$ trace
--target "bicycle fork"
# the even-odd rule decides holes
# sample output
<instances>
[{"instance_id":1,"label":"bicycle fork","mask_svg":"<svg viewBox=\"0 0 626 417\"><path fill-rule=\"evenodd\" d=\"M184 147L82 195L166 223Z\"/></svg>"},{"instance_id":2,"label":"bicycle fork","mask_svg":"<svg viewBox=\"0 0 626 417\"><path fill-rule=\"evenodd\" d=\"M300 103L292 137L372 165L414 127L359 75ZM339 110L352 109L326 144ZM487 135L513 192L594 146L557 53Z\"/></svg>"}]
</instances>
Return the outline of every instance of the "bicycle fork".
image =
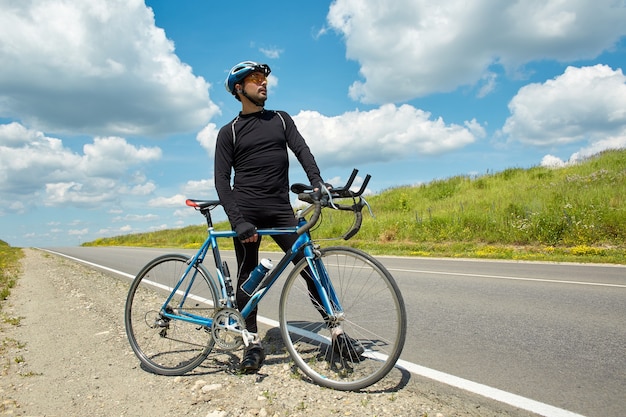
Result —
<instances>
[{"instance_id":1,"label":"bicycle fork","mask_svg":"<svg viewBox=\"0 0 626 417\"><path fill-rule=\"evenodd\" d=\"M307 245L304 249L305 256L310 270L312 274L312 279L319 296L319 299L322 304L323 311L319 310L330 328L338 327L344 319L344 312L326 268L321 259L321 253L311 245Z\"/></svg>"}]
</instances>

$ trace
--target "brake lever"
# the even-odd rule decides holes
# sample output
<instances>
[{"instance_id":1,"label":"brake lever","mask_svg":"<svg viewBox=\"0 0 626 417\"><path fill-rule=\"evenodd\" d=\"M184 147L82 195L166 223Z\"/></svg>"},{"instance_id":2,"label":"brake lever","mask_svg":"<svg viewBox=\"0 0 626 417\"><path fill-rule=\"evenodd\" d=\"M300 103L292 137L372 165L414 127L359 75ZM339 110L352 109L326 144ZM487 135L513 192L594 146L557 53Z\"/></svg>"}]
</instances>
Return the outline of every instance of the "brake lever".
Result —
<instances>
[{"instance_id":1,"label":"brake lever","mask_svg":"<svg viewBox=\"0 0 626 417\"><path fill-rule=\"evenodd\" d=\"M331 205L333 209L338 209L334 202L332 195L330 191L326 186L325 184L321 183L321 190L325 193L326 193L328 197L328 201L330 205Z\"/></svg>"},{"instance_id":2,"label":"brake lever","mask_svg":"<svg viewBox=\"0 0 626 417\"><path fill-rule=\"evenodd\" d=\"M368 209L369 212L372 218L376 218L370 205L365 198L364 198L360 196L360 198L361 200Z\"/></svg>"}]
</instances>

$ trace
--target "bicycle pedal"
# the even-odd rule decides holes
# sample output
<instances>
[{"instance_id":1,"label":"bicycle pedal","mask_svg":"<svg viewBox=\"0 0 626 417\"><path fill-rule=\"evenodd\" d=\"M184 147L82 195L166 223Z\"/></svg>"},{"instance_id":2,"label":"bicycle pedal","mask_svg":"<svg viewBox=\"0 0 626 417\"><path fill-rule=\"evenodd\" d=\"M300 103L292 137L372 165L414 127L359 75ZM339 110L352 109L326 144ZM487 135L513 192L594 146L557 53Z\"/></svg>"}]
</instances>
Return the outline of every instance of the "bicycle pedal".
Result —
<instances>
[{"instance_id":1,"label":"bicycle pedal","mask_svg":"<svg viewBox=\"0 0 626 417\"><path fill-rule=\"evenodd\" d=\"M250 345L258 342L259 340L258 334L254 333L250 333L250 332L244 329L242 332L242 336L243 342L246 348L250 346Z\"/></svg>"}]
</instances>

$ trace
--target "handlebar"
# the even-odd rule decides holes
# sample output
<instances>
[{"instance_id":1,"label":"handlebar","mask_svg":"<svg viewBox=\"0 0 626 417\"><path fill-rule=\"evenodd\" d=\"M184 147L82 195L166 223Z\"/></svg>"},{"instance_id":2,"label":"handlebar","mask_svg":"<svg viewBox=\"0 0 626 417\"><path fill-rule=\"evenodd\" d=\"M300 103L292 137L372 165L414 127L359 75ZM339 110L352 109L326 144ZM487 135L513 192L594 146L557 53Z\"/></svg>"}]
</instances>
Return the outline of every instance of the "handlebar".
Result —
<instances>
[{"instance_id":1,"label":"handlebar","mask_svg":"<svg viewBox=\"0 0 626 417\"><path fill-rule=\"evenodd\" d=\"M320 187L314 189L312 186L303 184L295 184L291 186L291 191L297 194L300 200L311 204L313 212L309 220L297 230L298 235L309 231L318 221L323 207L330 207L334 209L348 211L353 211L356 220L350 230L343 235L343 239L347 240L354 236L360 229L362 222L362 210L364 206L369 206L367 202L362 196L371 178L370 174L367 174L359 190L355 191L349 190L358 174L358 169L353 169L352 173L345 185L341 187L336 187L328 188L326 184L320 184ZM351 205L336 203L334 199L343 199L350 198L354 201Z\"/></svg>"},{"instance_id":2,"label":"handlebar","mask_svg":"<svg viewBox=\"0 0 626 417\"><path fill-rule=\"evenodd\" d=\"M358 171L357 169L353 169L352 173L345 185L341 187L330 187L322 183L316 188L310 185L302 184L292 184L291 191L297 194L299 199L312 205L302 212L302 217L312 212L312 215L306 223L297 229L297 234L300 235L311 229L318 222L322 208L329 207L337 210L352 211L355 216L355 221L350 229L341 237L345 240L348 240L358 232L362 223L362 209L367 206L371 214L371 209L368 203L362 196L371 178L368 173L358 191L349 190L356 178ZM204 200L186 199L186 205L194 208L202 213L206 219L208 227L213 227L210 211L222 203L218 200ZM347 198L352 198L352 204L342 204L334 201L337 199L344 199Z\"/></svg>"}]
</instances>

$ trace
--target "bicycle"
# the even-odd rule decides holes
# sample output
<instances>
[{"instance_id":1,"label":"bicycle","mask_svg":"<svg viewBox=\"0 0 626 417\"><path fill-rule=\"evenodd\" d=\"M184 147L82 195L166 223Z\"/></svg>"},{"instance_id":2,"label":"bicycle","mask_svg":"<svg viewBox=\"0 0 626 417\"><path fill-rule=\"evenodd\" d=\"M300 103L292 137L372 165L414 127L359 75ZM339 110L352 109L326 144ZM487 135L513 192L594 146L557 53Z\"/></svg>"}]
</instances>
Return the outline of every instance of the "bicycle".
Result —
<instances>
[{"instance_id":1,"label":"bicycle","mask_svg":"<svg viewBox=\"0 0 626 417\"><path fill-rule=\"evenodd\" d=\"M344 187L314 189L302 184L294 184L290 189L310 206L297 211L298 227L258 230L259 236L296 232L298 239L277 264L262 280L248 303L238 310L235 300L235 292L226 261L222 263L217 239L237 237L235 231L215 231L210 211L221 204L215 200L187 200L186 204L196 209L205 217L208 228L207 238L195 255L167 254L156 258L143 267L131 284L125 306L125 326L130 345L145 368L154 373L164 375L182 375L199 366L215 348L231 351L250 343L259 336L246 331L244 319L258 304L299 252L305 256L288 274L281 293L279 305L279 326L286 349L298 368L315 383L332 389L355 391L374 384L388 374L395 365L404 346L407 320L403 298L393 277L381 263L363 251L341 246L322 248L311 238L310 229L318 223L323 208L352 211L355 217L354 225L342 236L346 240L354 236L361 227L363 207L370 207L362 195L371 177L367 175L358 192L349 190L358 172L355 168ZM360 349L337 349L337 333L348 336ZM215 280L203 263L210 249L214 258ZM310 293L303 275L313 280L320 302Z\"/></svg>"}]
</instances>

